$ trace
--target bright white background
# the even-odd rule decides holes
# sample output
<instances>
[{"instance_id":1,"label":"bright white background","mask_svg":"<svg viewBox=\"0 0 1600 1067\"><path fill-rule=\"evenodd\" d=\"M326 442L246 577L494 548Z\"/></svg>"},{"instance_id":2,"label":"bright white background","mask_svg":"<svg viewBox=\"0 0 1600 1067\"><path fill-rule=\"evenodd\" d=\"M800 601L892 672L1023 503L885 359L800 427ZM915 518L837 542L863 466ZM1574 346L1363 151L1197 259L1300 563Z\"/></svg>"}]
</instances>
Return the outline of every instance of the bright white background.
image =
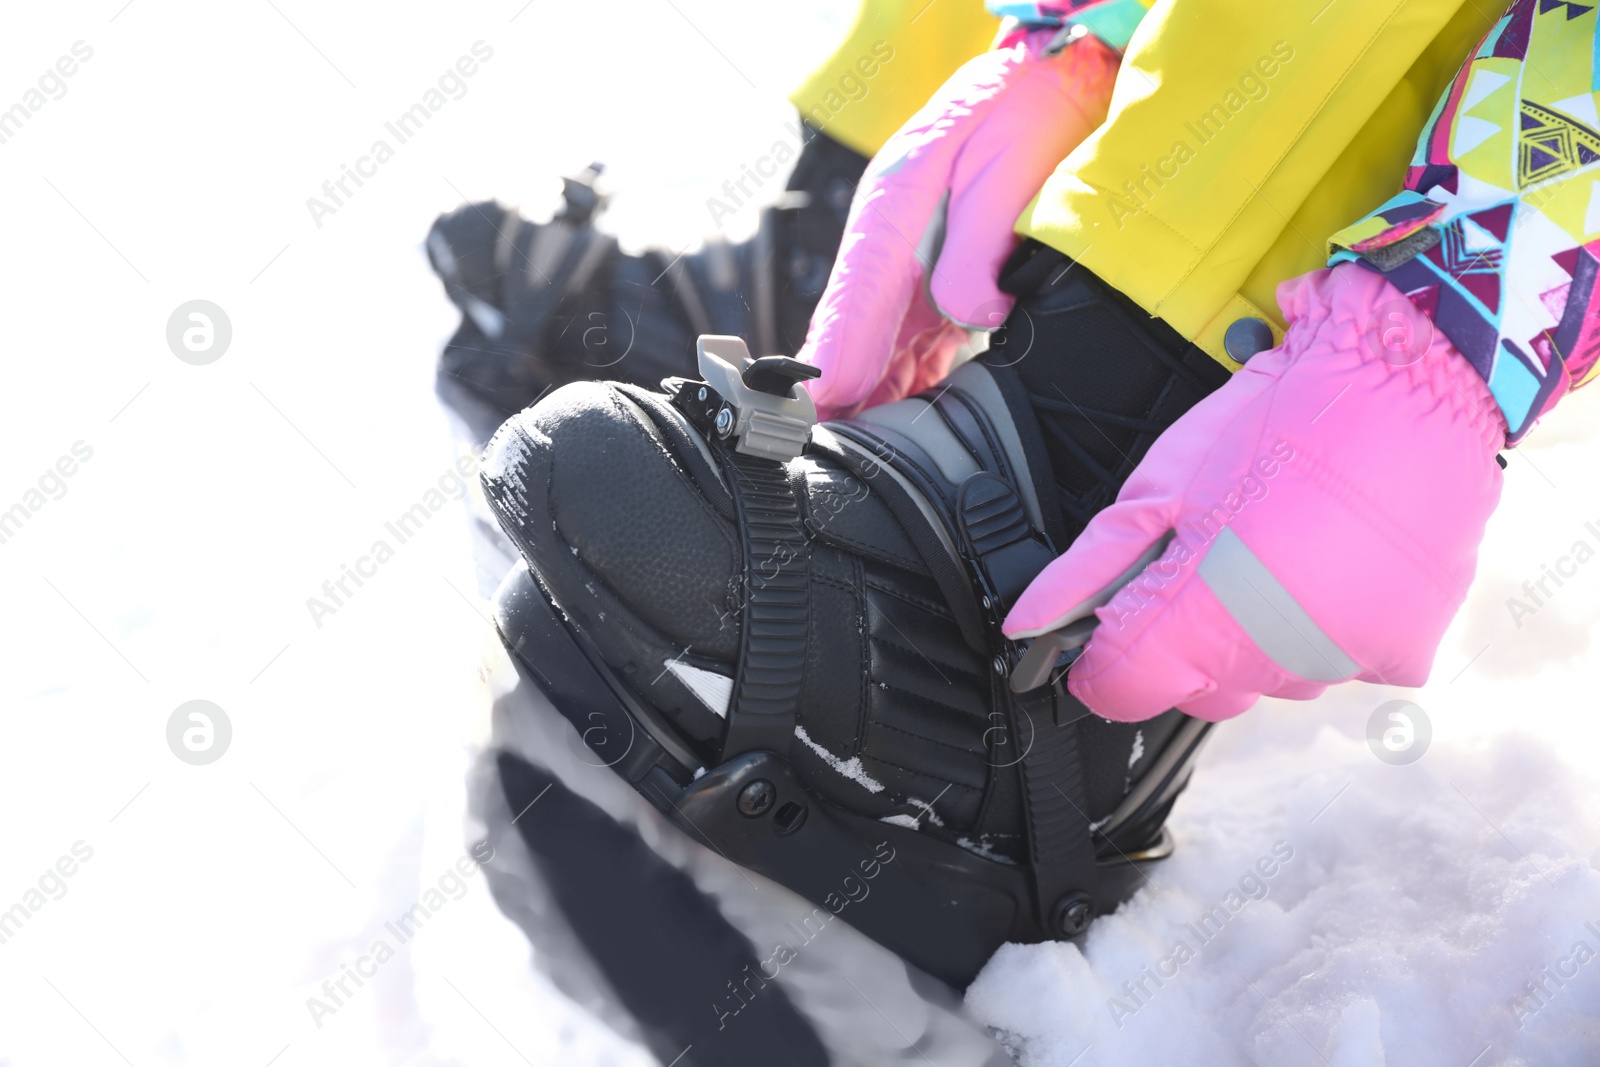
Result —
<instances>
[{"instance_id":1,"label":"bright white background","mask_svg":"<svg viewBox=\"0 0 1600 1067\"><path fill-rule=\"evenodd\" d=\"M750 19L750 5L730 2L551 3L342 4L115 0L15 10L0 41L0 107L11 105L79 39L94 55L0 152L5 221L0 508L11 506L79 439L94 455L0 552L0 909L11 906L79 839L94 855L0 952L0 1064L268 1064L645 1062L566 1004L529 968L527 940L495 911L480 877L319 1031L304 1000L353 961L464 852L463 771L488 711L475 674L486 635L459 504L438 516L319 630L305 604L445 474L456 455L432 392L432 366L456 319L420 248L434 217L468 199L502 198L542 218L559 188L554 178L600 158L618 189L612 222L633 241L682 242L711 228L705 197L785 132L787 92L844 31L851 11L841 1ZM480 39L494 57L319 230L304 203L378 138ZM218 703L233 721L233 746L217 764L191 768L166 748L165 723L178 704L198 697ZM165 344L168 315L196 297L218 303L232 320L232 347L209 367L182 364Z\"/></svg>"},{"instance_id":2,"label":"bright white background","mask_svg":"<svg viewBox=\"0 0 1600 1067\"><path fill-rule=\"evenodd\" d=\"M14 12L0 43L0 107L11 105L79 39L95 54L0 152L6 223L0 510L12 505L80 439L94 455L0 552L0 910L14 904L80 839L94 854L0 951L0 1064L648 1063L539 978L524 937L495 912L480 879L319 1029L305 1003L463 854L463 775L486 715L477 668L486 633L459 506L444 511L319 629L305 604L444 475L455 454L431 391L431 365L455 318L418 247L434 216L468 198L519 201L534 218L550 210L555 176L601 158L618 193L609 224L628 240L680 246L711 226L704 199L784 133L786 92L846 29L852 4L755 5L724 0L343 5L111 0ZM1433 685L1412 696L1433 719L1434 747L1412 768L1379 763L1364 741L1368 715L1397 692L1350 686L1309 707L1269 702L1223 730L1173 823L1183 851L1119 917L1098 924L1088 944L1008 950L982 977L969 1002L1033 1063L1590 1063L1600 1058L1600 962L1588 963L1519 1031L1506 1002L1600 923L1595 787L1600 559L1517 629L1505 601L1581 538L1600 549L1599 397L1577 395L1512 464L1472 600L1441 649ZM1280 838L1296 857L1218 939L1119 1029L1106 1004ZM495 51L455 99L319 229L304 205L480 39ZM196 297L219 303L233 322L232 347L209 367L180 363L164 340L172 309ZM167 717L195 697L225 708L235 737L219 763L191 768L166 748Z\"/></svg>"}]
</instances>

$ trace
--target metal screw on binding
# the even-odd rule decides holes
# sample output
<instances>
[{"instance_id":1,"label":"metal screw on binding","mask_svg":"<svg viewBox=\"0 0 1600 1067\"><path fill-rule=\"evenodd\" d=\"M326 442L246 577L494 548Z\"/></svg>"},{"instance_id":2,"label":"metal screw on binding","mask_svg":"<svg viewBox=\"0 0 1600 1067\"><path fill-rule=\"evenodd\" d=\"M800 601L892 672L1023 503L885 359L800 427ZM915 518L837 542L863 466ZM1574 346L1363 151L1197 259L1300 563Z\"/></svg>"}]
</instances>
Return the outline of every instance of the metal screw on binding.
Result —
<instances>
[{"instance_id":1,"label":"metal screw on binding","mask_svg":"<svg viewBox=\"0 0 1600 1067\"><path fill-rule=\"evenodd\" d=\"M775 799L776 791L771 782L765 779L755 779L742 788L737 797L737 808L746 817L757 817L764 813L771 805Z\"/></svg>"},{"instance_id":2,"label":"metal screw on binding","mask_svg":"<svg viewBox=\"0 0 1600 1067\"><path fill-rule=\"evenodd\" d=\"M993 668L996 673L1003 676L1007 673L1007 665L1004 656L996 655L992 662Z\"/></svg>"},{"instance_id":3,"label":"metal screw on binding","mask_svg":"<svg viewBox=\"0 0 1600 1067\"><path fill-rule=\"evenodd\" d=\"M727 438L733 430L734 422L734 415L731 409L724 407L717 414L715 426L718 437Z\"/></svg>"},{"instance_id":4,"label":"metal screw on binding","mask_svg":"<svg viewBox=\"0 0 1600 1067\"><path fill-rule=\"evenodd\" d=\"M1092 900L1086 893L1078 892L1062 898L1056 905L1054 918L1059 933L1065 937L1075 937L1086 930L1093 916Z\"/></svg>"}]
</instances>

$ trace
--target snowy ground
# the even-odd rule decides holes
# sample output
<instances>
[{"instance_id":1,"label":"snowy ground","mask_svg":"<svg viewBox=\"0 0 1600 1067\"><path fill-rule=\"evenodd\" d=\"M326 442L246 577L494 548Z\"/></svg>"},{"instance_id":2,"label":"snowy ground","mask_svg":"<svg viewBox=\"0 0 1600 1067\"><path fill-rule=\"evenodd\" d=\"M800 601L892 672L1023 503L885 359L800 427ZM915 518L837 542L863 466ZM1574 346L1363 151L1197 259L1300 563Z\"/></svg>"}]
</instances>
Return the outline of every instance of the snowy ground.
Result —
<instances>
[{"instance_id":1,"label":"snowy ground","mask_svg":"<svg viewBox=\"0 0 1600 1067\"><path fill-rule=\"evenodd\" d=\"M431 394L431 360L454 320L417 247L436 212L491 195L545 209L555 175L601 158L621 190L611 221L627 237L679 246L711 225L704 198L785 135L783 93L845 28L850 4L837 0L760 19L734 0L624 0L597 8L510 0L432 6L109 1L16 12L0 42L0 110L42 85L42 103L0 147L8 219L0 512L20 502L29 518L0 544L4 702L0 707L0 1064L650 1063L542 977L523 934L498 914L467 854L464 776L485 731L483 576L472 573L450 440ZM1600 1054L1600 834L1595 797L1598 563L1588 562L1518 627L1505 602L1582 540L1600 549L1595 397L1579 396L1515 459L1473 600L1442 649L1435 683L1419 695L1350 687L1310 706L1267 704L1220 732L1174 822L1181 851L1119 915L1097 924L1086 945L1007 949L971 990L968 1004L1034 1067L1145 1062L1392 1064L1594 1063ZM1432 745L1409 767L1379 761L1365 741L1369 715L1402 694L1427 710ZM232 324L227 351L203 367L179 361L166 340L173 310L196 298L217 304ZM215 763L189 766L168 747L169 718L197 698L223 709L232 735ZM480 43L472 74L444 84L445 103L405 145L384 130ZM382 139L395 151L320 220L305 205ZM419 502L432 516L403 543L385 526ZM388 925L421 901L431 917L404 942ZM322 590L349 566L368 574L334 601Z\"/></svg>"}]
</instances>

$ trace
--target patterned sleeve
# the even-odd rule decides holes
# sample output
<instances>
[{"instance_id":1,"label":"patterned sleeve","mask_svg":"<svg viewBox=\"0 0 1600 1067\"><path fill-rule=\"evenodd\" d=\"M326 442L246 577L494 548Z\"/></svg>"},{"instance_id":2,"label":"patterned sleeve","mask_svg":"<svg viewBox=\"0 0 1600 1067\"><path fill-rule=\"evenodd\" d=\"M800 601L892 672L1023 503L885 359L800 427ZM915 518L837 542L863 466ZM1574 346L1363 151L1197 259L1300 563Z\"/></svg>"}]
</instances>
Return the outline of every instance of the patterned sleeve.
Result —
<instances>
[{"instance_id":1,"label":"patterned sleeve","mask_svg":"<svg viewBox=\"0 0 1600 1067\"><path fill-rule=\"evenodd\" d=\"M988 0L988 10L1000 18L1013 18L1028 26L1046 26L1081 27L1119 53L1125 50L1134 30L1154 0L1042 0L1038 2L1010 2L1006 0Z\"/></svg>"},{"instance_id":2,"label":"patterned sleeve","mask_svg":"<svg viewBox=\"0 0 1600 1067\"><path fill-rule=\"evenodd\" d=\"M1570 389L1595 377L1600 353L1600 118L1596 105L1600 76L1595 6L1559 0L1515 0L1462 69L1423 130L1401 194L1331 238L1332 264L1353 259L1387 276L1450 340L1484 378L1505 416L1513 445Z\"/></svg>"}]
</instances>

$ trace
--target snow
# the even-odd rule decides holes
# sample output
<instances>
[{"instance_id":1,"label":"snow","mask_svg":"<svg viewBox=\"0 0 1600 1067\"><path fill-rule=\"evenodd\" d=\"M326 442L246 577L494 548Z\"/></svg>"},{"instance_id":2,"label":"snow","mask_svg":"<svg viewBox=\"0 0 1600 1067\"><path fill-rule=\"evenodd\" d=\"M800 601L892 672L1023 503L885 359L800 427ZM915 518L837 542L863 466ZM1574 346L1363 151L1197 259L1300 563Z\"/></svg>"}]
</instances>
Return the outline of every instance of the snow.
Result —
<instances>
[{"instance_id":1,"label":"snow","mask_svg":"<svg viewBox=\"0 0 1600 1067\"><path fill-rule=\"evenodd\" d=\"M803 726L796 725L794 732L797 739L814 752L833 771L850 780L855 782L868 792L875 794L882 791L885 786L867 773L859 757L853 757L848 760L841 759L810 737Z\"/></svg>"},{"instance_id":2,"label":"snow","mask_svg":"<svg viewBox=\"0 0 1600 1067\"><path fill-rule=\"evenodd\" d=\"M1392 768L1373 759L1364 741L1325 725L1303 743L1280 745L1261 735L1247 753L1211 760L1174 822L1181 849L1123 911L1094 925L1082 953L1074 946L1008 947L990 964L967 998L983 1022L1022 1036L1023 1062L1031 1065L1080 1064L1156 1062L1256 1063L1465 1064L1489 1048L1480 1063L1590 1063L1600 1046L1593 1019L1600 995L1583 972L1533 1016L1509 1005L1524 983L1584 941L1594 950L1600 937L1584 925L1600 919L1600 881L1592 866L1596 804L1544 743L1521 735L1434 753L1414 768Z\"/></svg>"},{"instance_id":3,"label":"snow","mask_svg":"<svg viewBox=\"0 0 1600 1067\"><path fill-rule=\"evenodd\" d=\"M1491 525L1477 581L1439 656L1431 683L1420 691L1345 685L1308 704L1269 700L1218 730L1172 820L1178 850L1118 913L1094 923L1084 945L1006 946L970 988L967 1003L1028 1067L1141 1063L1400 1065L1593 1064L1600 1050L1600 808L1595 683L1600 667L1595 638L1600 575L1583 568L1518 629L1506 601L1582 538L1600 544L1584 524L1600 518L1592 471L1596 454L1592 397L1579 394L1510 462L1504 504ZM1399 696L1415 702L1431 720L1432 742L1416 762L1396 766L1375 757L1366 725L1380 705ZM1272 863L1274 846L1293 852L1286 862Z\"/></svg>"},{"instance_id":4,"label":"snow","mask_svg":"<svg viewBox=\"0 0 1600 1067\"><path fill-rule=\"evenodd\" d=\"M652 1058L547 979L540 952L494 905L473 866L465 780L488 731L482 652L493 643L483 597L500 575L472 570L464 503L450 494L403 543L386 528L458 468L430 382L433 358L456 322L419 249L434 214L491 195L547 211L558 175L602 158L618 195L610 221L628 240L682 247L711 224L705 198L784 133L783 93L846 27L854 6L841 0L757 15L734 0L621 0L601 28L584 5L213 5L114 0L100 7L31 5L0 39L10 106L79 39L94 53L0 150L9 203L0 513L38 487L42 503L0 548L5 694L0 751L0 916L19 903L29 916L0 943L0 1064L648 1064ZM1085 944L1005 948L969 992L968 1006L1032 1067L1160 1062L1224 1064L1585 1064L1600 1061L1600 961L1600 885L1596 885L1600 568L1585 563L1533 603L1525 589L1597 536L1595 397L1578 394L1514 457L1471 597L1420 692L1348 685L1310 704L1267 703L1219 730L1172 822L1179 851L1120 912L1095 924ZM305 206L480 38L495 50L450 103L317 227ZM1374 757L1365 729L1378 705L1404 696L1427 710L1433 739L1420 761L1397 767ZM231 348L206 367L176 360L164 335L173 309L194 298L214 301L230 316ZM194 698L224 708L233 738L217 762L190 766L168 749L168 718ZM421 903L429 917L403 944L388 928ZM337 1011L314 1018L307 1003L343 978ZM1266 877L1256 865L1281 841L1293 853ZM815 953L817 989L839 988ZM731 237L755 221L747 210L724 224Z\"/></svg>"},{"instance_id":5,"label":"snow","mask_svg":"<svg viewBox=\"0 0 1600 1067\"><path fill-rule=\"evenodd\" d=\"M1010 866L1015 865L1015 861L994 849L993 844L989 839L988 835L981 835L977 841L965 837L957 838L956 844L962 848L996 862Z\"/></svg>"},{"instance_id":6,"label":"snow","mask_svg":"<svg viewBox=\"0 0 1600 1067\"><path fill-rule=\"evenodd\" d=\"M943 821L934 809L932 801L926 801L916 797L908 796L905 802L920 809L922 813L916 818L921 819L925 818L932 824L936 826L944 826Z\"/></svg>"}]
</instances>

